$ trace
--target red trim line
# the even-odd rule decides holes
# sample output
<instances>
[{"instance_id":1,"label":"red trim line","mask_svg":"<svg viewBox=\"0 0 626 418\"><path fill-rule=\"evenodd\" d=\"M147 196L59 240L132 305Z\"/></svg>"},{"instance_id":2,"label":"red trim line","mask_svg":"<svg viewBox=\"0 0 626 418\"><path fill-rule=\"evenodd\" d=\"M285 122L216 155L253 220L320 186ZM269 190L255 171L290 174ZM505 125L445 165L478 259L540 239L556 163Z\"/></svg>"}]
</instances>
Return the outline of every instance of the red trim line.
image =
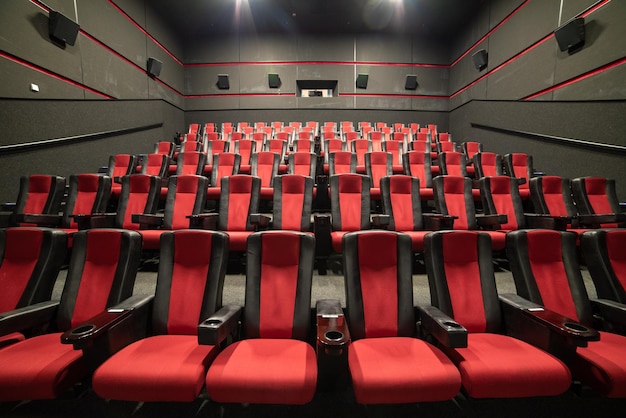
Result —
<instances>
[{"instance_id":1,"label":"red trim line","mask_svg":"<svg viewBox=\"0 0 626 418\"><path fill-rule=\"evenodd\" d=\"M261 97L284 96L295 96L295 93L227 93L223 94L204 94L186 95L183 97L192 99L199 98L203 98L226 97Z\"/></svg>"},{"instance_id":2,"label":"red trim line","mask_svg":"<svg viewBox=\"0 0 626 418\"><path fill-rule=\"evenodd\" d=\"M498 29L505 23L508 21L518 12L530 2L530 0L526 0L514 10L476 42L460 56L449 65L452 67L465 57L479 44L489 37L494 32Z\"/></svg>"},{"instance_id":3,"label":"red trim line","mask_svg":"<svg viewBox=\"0 0 626 418\"><path fill-rule=\"evenodd\" d=\"M599 9L609 3L610 3L611 0L601 0L596 4L590 7L585 11L584 11L577 17L586 17Z\"/></svg>"},{"instance_id":4,"label":"red trim line","mask_svg":"<svg viewBox=\"0 0 626 418\"><path fill-rule=\"evenodd\" d=\"M617 60L605 65L573 78L562 82L521 99L526 101L531 100L543 95L573 84L588 78L592 77L601 73L617 67L626 63L626 57Z\"/></svg>"},{"instance_id":5,"label":"red trim line","mask_svg":"<svg viewBox=\"0 0 626 418\"><path fill-rule=\"evenodd\" d=\"M239 62L227 62L205 63L198 63L184 64L185 67L213 67L230 66L253 65L364 65L379 66L402 67L444 68L445 69L449 68L449 65L443 64L404 63L379 62L371 61L298 61L241 61Z\"/></svg>"},{"instance_id":6,"label":"red trim line","mask_svg":"<svg viewBox=\"0 0 626 418\"><path fill-rule=\"evenodd\" d=\"M181 66L185 65L163 45L155 38L148 32L137 22L129 15L122 9L111 0L108 0L108 3L111 5L119 12L124 16L145 35L152 41Z\"/></svg>"},{"instance_id":7,"label":"red trim line","mask_svg":"<svg viewBox=\"0 0 626 418\"><path fill-rule=\"evenodd\" d=\"M367 93L342 93L338 96L359 97L376 97L399 98L405 98L428 99L449 99L449 96L441 95L422 95L400 94L381 94L371 93L373 94Z\"/></svg>"},{"instance_id":8,"label":"red trim line","mask_svg":"<svg viewBox=\"0 0 626 418\"><path fill-rule=\"evenodd\" d=\"M464 87L460 89L450 96L450 98L454 98L459 94L465 91L487 77L498 71L508 64L529 52L533 49L542 44L552 37L554 35L551 33L515 55L510 58L491 70L469 84Z\"/></svg>"},{"instance_id":9,"label":"red trim line","mask_svg":"<svg viewBox=\"0 0 626 418\"><path fill-rule=\"evenodd\" d=\"M67 83L80 88L107 99L114 99L114 97L98 91L83 84L63 76L59 74L46 69L33 63L29 62L3 51L0 51L0 57L2 57L21 65L41 73L56 79Z\"/></svg>"}]
</instances>

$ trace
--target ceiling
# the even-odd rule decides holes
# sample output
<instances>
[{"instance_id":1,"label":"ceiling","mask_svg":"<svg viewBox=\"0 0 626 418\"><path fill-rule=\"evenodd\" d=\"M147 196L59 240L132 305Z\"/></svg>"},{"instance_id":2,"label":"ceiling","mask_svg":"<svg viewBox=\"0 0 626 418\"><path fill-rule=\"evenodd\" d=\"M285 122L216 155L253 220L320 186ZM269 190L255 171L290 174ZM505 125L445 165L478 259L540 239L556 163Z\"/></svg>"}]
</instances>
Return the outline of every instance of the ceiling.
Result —
<instances>
[{"instance_id":1,"label":"ceiling","mask_svg":"<svg viewBox=\"0 0 626 418\"><path fill-rule=\"evenodd\" d=\"M183 41L190 41L199 37L219 34L248 33L373 33L380 32L418 35L446 40L454 38L478 12L486 0L174 0L149 0L148 4L178 33Z\"/></svg>"}]
</instances>

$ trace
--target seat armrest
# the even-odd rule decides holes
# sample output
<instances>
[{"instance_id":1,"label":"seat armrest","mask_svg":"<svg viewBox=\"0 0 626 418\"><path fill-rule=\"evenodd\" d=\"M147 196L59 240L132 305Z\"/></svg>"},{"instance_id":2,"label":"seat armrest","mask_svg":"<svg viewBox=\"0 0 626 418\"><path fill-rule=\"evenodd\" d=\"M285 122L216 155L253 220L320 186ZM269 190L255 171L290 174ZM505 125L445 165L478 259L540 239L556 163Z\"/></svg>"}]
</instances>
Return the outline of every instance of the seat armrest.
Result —
<instances>
[{"instance_id":1,"label":"seat armrest","mask_svg":"<svg viewBox=\"0 0 626 418\"><path fill-rule=\"evenodd\" d=\"M272 218L266 215L264 215L259 213L249 214L249 220L250 224L255 226L255 230L259 230L266 229L268 228L271 222Z\"/></svg>"},{"instance_id":2,"label":"seat armrest","mask_svg":"<svg viewBox=\"0 0 626 418\"><path fill-rule=\"evenodd\" d=\"M509 217L505 214L493 214L489 215L483 214L477 214L476 217L477 224L481 227L494 228L492 229L500 228L500 225L507 223Z\"/></svg>"},{"instance_id":3,"label":"seat armrest","mask_svg":"<svg viewBox=\"0 0 626 418\"><path fill-rule=\"evenodd\" d=\"M567 350L571 351L578 347L586 347L589 341L598 341L601 335L596 330L579 323L575 320L565 317L538 304L529 301L515 294L503 294L499 296L504 317L505 326L508 334L551 352Z\"/></svg>"},{"instance_id":4,"label":"seat armrest","mask_svg":"<svg viewBox=\"0 0 626 418\"><path fill-rule=\"evenodd\" d=\"M526 184L527 180L524 178L516 178L519 186L520 185Z\"/></svg>"},{"instance_id":5,"label":"seat armrest","mask_svg":"<svg viewBox=\"0 0 626 418\"><path fill-rule=\"evenodd\" d=\"M0 205L0 210L3 211L7 211L13 213L15 212L15 209L17 205L16 202L5 202Z\"/></svg>"},{"instance_id":6,"label":"seat armrest","mask_svg":"<svg viewBox=\"0 0 626 418\"><path fill-rule=\"evenodd\" d=\"M451 348L460 348L467 347L467 330L460 324L437 308L432 306L420 306L418 309L420 316L420 322L419 329L421 334L426 337L431 336L435 338L440 343L446 347Z\"/></svg>"},{"instance_id":7,"label":"seat armrest","mask_svg":"<svg viewBox=\"0 0 626 418\"><path fill-rule=\"evenodd\" d=\"M441 230L448 230L453 229L454 224L454 220L459 218L457 216L447 215L432 213L425 213L421 216L423 216L425 229L434 231Z\"/></svg>"},{"instance_id":8,"label":"seat armrest","mask_svg":"<svg viewBox=\"0 0 626 418\"><path fill-rule=\"evenodd\" d=\"M371 216L372 225L376 228L381 229L388 229L388 227L390 223L390 217L389 215L379 214L375 214Z\"/></svg>"},{"instance_id":9,"label":"seat armrest","mask_svg":"<svg viewBox=\"0 0 626 418\"><path fill-rule=\"evenodd\" d=\"M602 322L615 329L622 330L626 329L626 305L612 300L602 299L592 299L591 302L594 314L599 316Z\"/></svg>"},{"instance_id":10,"label":"seat armrest","mask_svg":"<svg viewBox=\"0 0 626 418\"><path fill-rule=\"evenodd\" d=\"M332 253L331 224L331 216L327 214L323 214L319 215L315 215L313 219L314 219L314 224L313 228L316 241L316 255L321 256L327 256Z\"/></svg>"},{"instance_id":11,"label":"seat armrest","mask_svg":"<svg viewBox=\"0 0 626 418\"><path fill-rule=\"evenodd\" d=\"M61 337L61 343L66 344L72 344L76 350L89 348L95 344L95 340L106 333L132 317L136 312L140 312L142 308L147 309L155 296L149 295L135 295L108 309L87 320L83 323L63 333ZM127 342L125 345L139 338L135 338Z\"/></svg>"},{"instance_id":12,"label":"seat armrest","mask_svg":"<svg viewBox=\"0 0 626 418\"><path fill-rule=\"evenodd\" d=\"M98 228L115 228L116 213L98 213L96 214L84 214L72 215L72 216L77 224L79 230Z\"/></svg>"},{"instance_id":13,"label":"seat armrest","mask_svg":"<svg viewBox=\"0 0 626 418\"><path fill-rule=\"evenodd\" d=\"M587 227L598 227L602 224L609 223L619 223L626 222L626 214L622 213L612 213L608 214L600 214L578 215L579 225Z\"/></svg>"},{"instance_id":14,"label":"seat armrest","mask_svg":"<svg viewBox=\"0 0 626 418\"><path fill-rule=\"evenodd\" d=\"M21 308L6 312L0 313L0 335L5 335L13 332L17 332L49 323L54 319L59 305L59 300L47 301L34 304Z\"/></svg>"},{"instance_id":15,"label":"seat armrest","mask_svg":"<svg viewBox=\"0 0 626 418\"><path fill-rule=\"evenodd\" d=\"M571 222L571 218L564 216L556 216L541 214L525 213L524 215L528 224L529 228L547 229L560 230L564 230L568 227L566 226Z\"/></svg>"},{"instance_id":16,"label":"seat armrest","mask_svg":"<svg viewBox=\"0 0 626 418\"><path fill-rule=\"evenodd\" d=\"M238 327L239 321L243 311L242 307L234 305L228 305L221 308L221 309L199 324L198 329L198 343L202 345L219 345L229 336L234 334Z\"/></svg>"},{"instance_id":17,"label":"seat armrest","mask_svg":"<svg viewBox=\"0 0 626 418\"><path fill-rule=\"evenodd\" d=\"M329 299L317 301L316 306L317 344L316 344L318 355L323 355L340 356L346 349L350 342L350 335L348 326L339 300Z\"/></svg>"},{"instance_id":18,"label":"seat armrest","mask_svg":"<svg viewBox=\"0 0 626 418\"><path fill-rule=\"evenodd\" d=\"M217 229L219 214L215 213L200 213L202 214L188 215L191 230L192 229L218 230Z\"/></svg>"},{"instance_id":19,"label":"seat armrest","mask_svg":"<svg viewBox=\"0 0 626 418\"><path fill-rule=\"evenodd\" d=\"M59 227L61 224L62 216L58 214L17 214L16 217L17 222L35 224L42 227Z\"/></svg>"},{"instance_id":20,"label":"seat armrest","mask_svg":"<svg viewBox=\"0 0 626 418\"><path fill-rule=\"evenodd\" d=\"M0 228L6 228L10 226L11 226L14 214L13 212L3 211L4 212L0 212Z\"/></svg>"},{"instance_id":21,"label":"seat armrest","mask_svg":"<svg viewBox=\"0 0 626 418\"><path fill-rule=\"evenodd\" d=\"M164 219L163 215L159 214L132 214L131 217L132 222L140 224L140 229L153 229L161 227L163 223Z\"/></svg>"}]
</instances>

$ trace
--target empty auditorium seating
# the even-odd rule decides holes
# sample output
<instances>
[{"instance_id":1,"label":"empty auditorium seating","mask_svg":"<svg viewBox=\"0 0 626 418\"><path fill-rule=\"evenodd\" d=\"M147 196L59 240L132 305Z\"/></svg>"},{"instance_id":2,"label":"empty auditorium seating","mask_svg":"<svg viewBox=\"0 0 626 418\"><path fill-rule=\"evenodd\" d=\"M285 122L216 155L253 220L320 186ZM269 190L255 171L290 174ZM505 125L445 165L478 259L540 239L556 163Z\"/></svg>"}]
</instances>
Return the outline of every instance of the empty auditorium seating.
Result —
<instances>
[{"instance_id":1,"label":"empty auditorium seating","mask_svg":"<svg viewBox=\"0 0 626 418\"><path fill-rule=\"evenodd\" d=\"M169 170L169 157L164 154L156 154L147 154L143 156L140 174L144 174L153 176L157 176L163 178L167 177Z\"/></svg>"},{"instance_id":2,"label":"empty auditorium seating","mask_svg":"<svg viewBox=\"0 0 626 418\"><path fill-rule=\"evenodd\" d=\"M597 332L591 328L594 324L593 311L602 306L598 303L591 303L578 265L576 251L576 235L569 232L542 230L513 231L507 241L507 253L511 266L518 295L536 304L526 307L544 314L543 328L562 337L548 339L542 335L535 335L536 341L550 341L553 345L552 349L569 367L574 379L608 397L626 397L626 359L623 348L626 343L626 337L608 332L602 331ZM541 334L539 328L536 333Z\"/></svg>"},{"instance_id":3,"label":"empty auditorium seating","mask_svg":"<svg viewBox=\"0 0 626 418\"><path fill-rule=\"evenodd\" d=\"M197 151L187 151L179 153L177 160L177 164L176 175L203 175L205 168L206 164L207 154Z\"/></svg>"},{"instance_id":4,"label":"empty auditorium seating","mask_svg":"<svg viewBox=\"0 0 626 418\"><path fill-rule=\"evenodd\" d=\"M503 156L504 167L507 175L520 179L522 179L519 187L520 191L520 195L523 200L526 200L530 198L529 183L530 179L534 176L533 159L531 155L520 153L510 153Z\"/></svg>"},{"instance_id":5,"label":"empty auditorium seating","mask_svg":"<svg viewBox=\"0 0 626 418\"><path fill-rule=\"evenodd\" d=\"M11 328L9 317L13 310L50 300L55 282L66 255L67 235L60 230L34 227L17 227L15 228L0 229L0 286L3 290L0 296L0 319L0 338L0 348L10 344L24 339L23 335L16 331L23 331L19 327Z\"/></svg>"},{"instance_id":6,"label":"empty auditorium seating","mask_svg":"<svg viewBox=\"0 0 626 418\"><path fill-rule=\"evenodd\" d=\"M417 151L409 151L403 155L403 160L404 174L407 175L419 178L420 182L420 196L422 200L433 200L432 180L431 161L429 152Z\"/></svg>"},{"instance_id":7,"label":"empty auditorium seating","mask_svg":"<svg viewBox=\"0 0 626 418\"><path fill-rule=\"evenodd\" d=\"M261 192L260 197L264 200L271 200L273 196L273 190L274 178L279 174L280 156L278 153L267 151L255 153L251 157L251 175L261 178Z\"/></svg>"},{"instance_id":8,"label":"empty auditorium seating","mask_svg":"<svg viewBox=\"0 0 626 418\"><path fill-rule=\"evenodd\" d=\"M283 230L304 231L311 231L311 220L314 182L312 177L295 174L286 174L275 177L271 224L269 226L273 229Z\"/></svg>"},{"instance_id":9,"label":"empty auditorium seating","mask_svg":"<svg viewBox=\"0 0 626 418\"><path fill-rule=\"evenodd\" d=\"M327 171L330 177L337 174L352 173L356 173L357 162L357 158L355 153L348 151L336 151L330 153L328 157L328 169Z\"/></svg>"},{"instance_id":10,"label":"empty auditorium seating","mask_svg":"<svg viewBox=\"0 0 626 418\"><path fill-rule=\"evenodd\" d=\"M313 399L317 381L317 361L314 348L307 342L311 320L311 293L315 240L310 234L288 231L265 231L252 234L247 243L246 287L245 307L237 309L225 309L231 316L224 317L218 311L218 316L223 324L230 324L233 333L237 318L241 317L241 339L225 347L217 356L209 368L206 378L206 389L211 400L219 403L306 404Z\"/></svg>"},{"instance_id":11,"label":"empty auditorium seating","mask_svg":"<svg viewBox=\"0 0 626 418\"><path fill-rule=\"evenodd\" d=\"M251 170L251 156L257 152L257 143L251 140L238 140L234 141L234 145L233 152L240 155L241 159L240 172L243 174L249 174Z\"/></svg>"},{"instance_id":12,"label":"empty auditorium seating","mask_svg":"<svg viewBox=\"0 0 626 418\"><path fill-rule=\"evenodd\" d=\"M346 294L346 309L352 342L348 348L348 361L356 402L363 404L381 404L441 401L453 398L460 389L461 378L456 367L440 350L425 341L415 338L416 328L411 271L412 265L411 240L407 235L391 231L373 230L348 233L343 238L344 275Z\"/></svg>"},{"instance_id":13,"label":"empty auditorium seating","mask_svg":"<svg viewBox=\"0 0 626 418\"><path fill-rule=\"evenodd\" d=\"M626 304L626 254L624 250L626 246L626 230L618 229L599 229L585 232L580 236L580 244L582 256L594 283L595 290L598 298Z\"/></svg>"},{"instance_id":14,"label":"empty auditorium seating","mask_svg":"<svg viewBox=\"0 0 626 418\"><path fill-rule=\"evenodd\" d=\"M473 155L472 159L474 170L474 177L477 179L489 176L499 176L504 174L503 171L502 157L498 154L490 152L481 152Z\"/></svg>"},{"instance_id":15,"label":"empty auditorium seating","mask_svg":"<svg viewBox=\"0 0 626 418\"><path fill-rule=\"evenodd\" d=\"M441 231L427 235L425 242L425 263L431 291L431 303L467 330L467 345L463 347L442 349L460 369L463 389L471 398L511 398L560 395L571 386L571 375L567 367L555 357L521 340L508 336L500 308L492 262L490 237L486 234L468 231Z\"/></svg>"},{"instance_id":16,"label":"empty auditorium seating","mask_svg":"<svg viewBox=\"0 0 626 418\"><path fill-rule=\"evenodd\" d=\"M477 215L472 192L472 182L468 177L452 176L437 176L433 181L433 187L435 207L437 213L454 217L453 226L453 230L470 230L485 229L484 233L488 234L491 238L491 244L494 251L504 250L505 246L506 233L502 231L487 231L495 227L499 227L502 220L498 214L485 215L483 214Z\"/></svg>"},{"instance_id":17,"label":"empty auditorium seating","mask_svg":"<svg viewBox=\"0 0 626 418\"><path fill-rule=\"evenodd\" d=\"M92 381L94 391L104 399L135 401L166 401L189 402L197 398L203 388L208 366L220 349L215 345L199 345L197 335L198 325L220 308L228 255L228 236L222 232L197 230L170 231L161 235L160 257L155 297L151 304L151 324L143 318L132 318L144 335L148 326L151 331L146 338L139 339L112 356L95 371Z\"/></svg>"},{"instance_id":18,"label":"empty auditorium seating","mask_svg":"<svg viewBox=\"0 0 626 418\"><path fill-rule=\"evenodd\" d=\"M459 152L449 151L444 152L440 152L437 157L440 175L449 175L467 177L468 175L466 165L467 167L467 160L465 155Z\"/></svg>"},{"instance_id":19,"label":"empty auditorium seating","mask_svg":"<svg viewBox=\"0 0 626 418\"><path fill-rule=\"evenodd\" d=\"M392 162L393 157L392 154L384 151L375 151L373 152L369 152L365 154L365 163L366 173L371 179L370 197L374 200L381 200L381 190L380 181L382 177L393 175Z\"/></svg>"},{"instance_id":20,"label":"empty auditorium seating","mask_svg":"<svg viewBox=\"0 0 626 418\"><path fill-rule=\"evenodd\" d=\"M288 174L298 174L315 178L316 176L317 162L317 158L314 153L304 152L294 152L289 154L287 159L288 165Z\"/></svg>"},{"instance_id":21,"label":"empty auditorium seating","mask_svg":"<svg viewBox=\"0 0 626 418\"><path fill-rule=\"evenodd\" d=\"M208 181L206 177L188 174L172 176L168 179L168 190L163 214L132 214L132 221L140 225L140 231L143 238L143 248L151 250L159 249L160 236L163 231L189 228L190 224L189 216L201 213L204 209L207 193Z\"/></svg>"},{"instance_id":22,"label":"empty auditorium seating","mask_svg":"<svg viewBox=\"0 0 626 418\"><path fill-rule=\"evenodd\" d=\"M601 224L605 227L612 227L623 226L626 221L626 213L621 213L615 187L615 180L598 177L581 177L572 180L572 190L577 207L580 215L607 215L594 222L595 225Z\"/></svg>"},{"instance_id":23,"label":"empty auditorium seating","mask_svg":"<svg viewBox=\"0 0 626 418\"><path fill-rule=\"evenodd\" d=\"M108 327L100 326L98 335L104 338L89 338L90 324L97 328L106 319L110 329L109 318L119 318L120 313L109 312L105 309L116 305L131 295L140 258L141 248L141 236L137 232L113 229L95 229L76 232L69 268L60 301L50 302L47 308L41 306L36 310L23 310L19 319L13 318L16 329L36 319L36 324L50 324L48 333L31 337L2 349L0 357L0 401L9 401L58 398L75 384L86 378L100 362L118 348L113 340L106 339Z\"/></svg>"},{"instance_id":24,"label":"empty auditorium seating","mask_svg":"<svg viewBox=\"0 0 626 418\"><path fill-rule=\"evenodd\" d=\"M25 214L57 214L59 213L65 190L65 178L58 176L33 174L29 176L21 176L18 196L12 211L0 213L0 226L7 227L5 226L16 225L17 219Z\"/></svg>"}]
</instances>

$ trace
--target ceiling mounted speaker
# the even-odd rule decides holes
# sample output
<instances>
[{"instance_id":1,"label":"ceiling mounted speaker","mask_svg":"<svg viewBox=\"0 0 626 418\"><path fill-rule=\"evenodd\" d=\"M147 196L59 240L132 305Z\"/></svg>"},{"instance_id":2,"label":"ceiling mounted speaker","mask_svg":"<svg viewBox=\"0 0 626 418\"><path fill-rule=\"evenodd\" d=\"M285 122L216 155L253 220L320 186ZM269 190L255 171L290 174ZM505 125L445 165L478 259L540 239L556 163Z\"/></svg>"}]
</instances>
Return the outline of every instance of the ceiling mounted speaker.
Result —
<instances>
[{"instance_id":1,"label":"ceiling mounted speaker","mask_svg":"<svg viewBox=\"0 0 626 418\"><path fill-rule=\"evenodd\" d=\"M218 80L216 86L217 84L218 89L228 89L230 88L228 74L218 74Z\"/></svg>"},{"instance_id":2,"label":"ceiling mounted speaker","mask_svg":"<svg viewBox=\"0 0 626 418\"><path fill-rule=\"evenodd\" d=\"M361 89L365 89L367 88L368 80L368 75L366 74L358 74L356 81L356 87Z\"/></svg>"},{"instance_id":3,"label":"ceiling mounted speaker","mask_svg":"<svg viewBox=\"0 0 626 418\"><path fill-rule=\"evenodd\" d=\"M405 89L408 90L416 90L418 85L416 75L407 75L406 78L405 85Z\"/></svg>"},{"instance_id":4,"label":"ceiling mounted speaker","mask_svg":"<svg viewBox=\"0 0 626 418\"><path fill-rule=\"evenodd\" d=\"M485 68L487 67L488 61L488 54L486 50L482 49L477 51L477 52L472 55L475 68L481 71Z\"/></svg>"},{"instance_id":5,"label":"ceiling mounted speaker","mask_svg":"<svg viewBox=\"0 0 626 418\"><path fill-rule=\"evenodd\" d=\"M278 74L269 73L268 76L268 83L270 88L278 88L281 86L281 82L280 78Z\"/></svg>"},{"instance_id":6,"label":"ceiling mounted speaker","mask_svg":"<svg viewBox=\"0 0 626 418\"><path fill-rule=\"evenodd\" d=\"M162 62L155 58L151 57L148 59L147 66L147 72L150 77L158 77L160 74L162 67Z\"/></svg>"},{"instance_id":7,"label":"ceiling mounted speaker","mask_svg":"<svg viewBox=\"0 0 626 418\"><path fill-rule=\"evenodd\" d=\"M49 37L55 42L65 46L65 44L74 45L80 28L80 26L76 23L57 11L50 10L49 15Z\"/></svg>"},{"instance_id":8,"label":"ceiling mounted speaker","mask_svg":"<svg viewBox=\"0 0 626 418\"><path fill-rule=\"evenodd\" d=\"M585 27L584 18L576 18L559 27L554 33L557 42L561 51L567 51L571 53L581 48L585 42Z\"/></svg>"}]
</instances>

